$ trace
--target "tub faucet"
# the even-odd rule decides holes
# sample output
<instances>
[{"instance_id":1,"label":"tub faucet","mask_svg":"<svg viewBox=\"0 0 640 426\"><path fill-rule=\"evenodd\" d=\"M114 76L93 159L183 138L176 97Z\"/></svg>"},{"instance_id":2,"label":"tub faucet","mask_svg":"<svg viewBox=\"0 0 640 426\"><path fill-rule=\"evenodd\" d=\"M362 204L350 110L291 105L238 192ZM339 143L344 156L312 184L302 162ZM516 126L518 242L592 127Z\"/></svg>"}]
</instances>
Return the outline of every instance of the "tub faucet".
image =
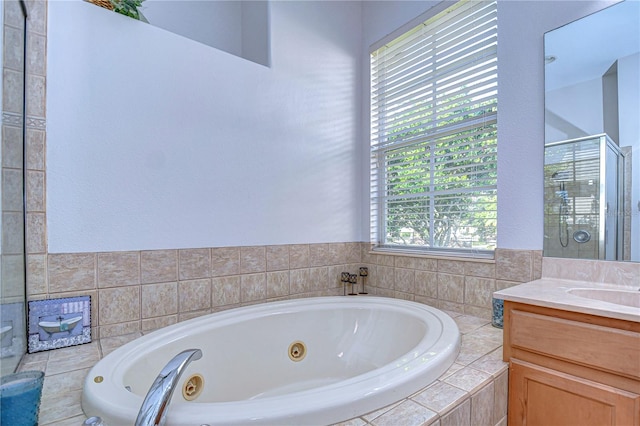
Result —
<instances>
[{"instance_id":1,"label":"tub faucet","mask_svg":"<svg viewBox=\"0 0 640 426\"><path fill-rule=\"evenodd\" d=\"M143 402L136 419L135 426L162 426L166 421L166 416L171 397L177 385L179 379L182 373L189 363L202 357L202 351L199 349L191 349L181 352L169 361L161 371L151 386Z\"/></svg>"}]
</instances>

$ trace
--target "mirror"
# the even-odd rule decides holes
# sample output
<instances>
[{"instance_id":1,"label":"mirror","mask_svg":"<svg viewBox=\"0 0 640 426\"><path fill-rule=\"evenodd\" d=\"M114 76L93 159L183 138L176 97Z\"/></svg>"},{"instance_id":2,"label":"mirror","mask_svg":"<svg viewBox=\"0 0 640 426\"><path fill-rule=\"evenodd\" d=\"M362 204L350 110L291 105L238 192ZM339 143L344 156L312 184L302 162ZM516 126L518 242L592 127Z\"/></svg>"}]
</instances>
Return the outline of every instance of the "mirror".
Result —
<instances>
[{"instance_id":1,"label":"mirror","mask_svg":"<svg viewBox=\"0 0 640 426\"><path fill-rule=\"evenodd\" d=\"M640 261L640 2L627 0L544 34L545 76L544 250L544 256L587 259Z\"/></svg>"}]
</instances>

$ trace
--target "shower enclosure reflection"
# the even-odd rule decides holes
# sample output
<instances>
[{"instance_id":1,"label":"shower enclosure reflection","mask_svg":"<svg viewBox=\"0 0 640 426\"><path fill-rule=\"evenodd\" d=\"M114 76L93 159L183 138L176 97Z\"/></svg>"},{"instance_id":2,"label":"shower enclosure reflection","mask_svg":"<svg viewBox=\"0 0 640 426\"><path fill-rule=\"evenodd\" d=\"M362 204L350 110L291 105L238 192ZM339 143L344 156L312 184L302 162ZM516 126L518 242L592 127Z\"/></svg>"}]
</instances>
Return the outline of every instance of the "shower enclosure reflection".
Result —
<instances>
[{"instance_id":1,"label":"shower enclosure reflection","mask_svg":"<svg viewBox=\"0 0 640 426\"><path fill-rule=\"evenodd\" d=\"M609 260L629 260L629 244L625 242L625 234L629 234L629 220L623 215L624 173L625 155L606 134L592 136L547 144L545 148L545 215L544 252L546 256Z\"/></svg>"}]
</instances>

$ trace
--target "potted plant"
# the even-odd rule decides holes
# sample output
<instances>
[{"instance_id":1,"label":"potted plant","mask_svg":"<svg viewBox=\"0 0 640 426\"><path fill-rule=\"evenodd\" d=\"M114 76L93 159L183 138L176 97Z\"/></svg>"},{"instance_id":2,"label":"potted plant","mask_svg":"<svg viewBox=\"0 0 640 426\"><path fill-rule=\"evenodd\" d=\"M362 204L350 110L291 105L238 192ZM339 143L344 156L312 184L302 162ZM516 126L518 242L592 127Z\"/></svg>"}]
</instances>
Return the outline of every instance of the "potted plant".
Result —
<instances>
[{"instance_id":1,"label":"potted plant","mask_svg":"<svg viewBox=\"0 0 640 426\"><path fill-rule=\"evenodd\" d=\"M141 21L148 22L142 13L139 8L140 8L144 0L86 0L89 2L113 11L133 18Z\"/></svg>"}]
</instances>

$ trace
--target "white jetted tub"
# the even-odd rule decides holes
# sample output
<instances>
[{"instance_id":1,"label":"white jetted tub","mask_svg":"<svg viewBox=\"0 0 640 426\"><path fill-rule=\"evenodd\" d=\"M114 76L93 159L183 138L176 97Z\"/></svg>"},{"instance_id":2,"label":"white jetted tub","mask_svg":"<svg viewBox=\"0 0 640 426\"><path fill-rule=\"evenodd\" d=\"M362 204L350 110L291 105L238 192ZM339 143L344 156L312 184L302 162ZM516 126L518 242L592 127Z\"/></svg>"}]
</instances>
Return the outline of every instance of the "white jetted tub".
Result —
<instances>
[{"instance_id":1,"label":"white jetted tub","mask_svg":"<svg viewBox=\"0 0 640 426\"><path fill-rule=\"evenodd\" d=\"M292 425L331 424L359 416L403 399L434 381L450 367L460 350L460 335L456 324L448 315L427 305L391 298L359 296L307 298L242 307L197 318L155 331L119 348L97 363L86 377L81 404L87 417L98 416L109 426L133 424L149 388L160 371L176 354L187 349L202 349L202 358L190 363L182 375L168 410L167 425L238 425L253 424ZM183 391L192 396L202 391L194 400L186 401Z\"/></svg>"}]
</instances>

